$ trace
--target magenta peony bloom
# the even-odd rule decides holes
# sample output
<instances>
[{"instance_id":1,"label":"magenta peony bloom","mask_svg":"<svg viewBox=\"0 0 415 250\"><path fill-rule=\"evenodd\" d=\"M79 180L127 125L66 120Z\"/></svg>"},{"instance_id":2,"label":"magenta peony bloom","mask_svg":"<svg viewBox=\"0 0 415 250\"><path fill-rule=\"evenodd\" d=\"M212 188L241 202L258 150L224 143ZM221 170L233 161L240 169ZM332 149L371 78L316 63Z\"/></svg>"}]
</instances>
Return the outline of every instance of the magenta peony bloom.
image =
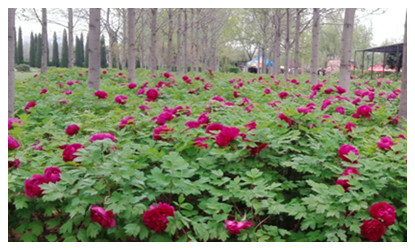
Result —
<instances>
[{"instance_id":1,"label":"magenta peony bloom","mask_svg":"<svg viewBox=\"0 0 415 250\"><path fill-rule=\"evenodd\" d=\"M342 176L347 176L353 174L359 175L359 173L357 169L358 168L352 167L347 167L342 174Z\"/></svg>"},{"instance_id":2,"label":"magenta peony bloom","mask_svg":"<svg viewBox=\"0 0 415 250\"><path fill-rule=\"evenodd\" d=\"M393 143L392 138L388 137L383 137L379 138L381 139L377 144L377 146L381 149L387 150L391 150L392 148L390 147L397 144L395 143Z\"/></svg>"},{"instance_id":3,"label":"magenta peony bloom","mask_svg":"<svg viewBox=\"0 0 415 250\"><path fill-rule=\"evenodd\" d=\"M293 123L293 120L288 117L283 113L280 113L278 116L278 118L282 120L283 121L285 121L290 127Z\"/></svg>"},{"instance_id":4,"label":"magenta peony bloom","mask_svg":"<svg viewBox=\"0 0 415 250\"><path fill-rule=\"evenodd\" d=\"M51 182L56 183L56 182L61 180L60 176L61 172L61 171L58 167L53 166L46 168L44 171L44 177L47 182Z\"/></svg>"},{"instance_id":5,"label":"magenta peony bloom","mask_svg":"<svg viewBox=\"0 0 415 250\"><path fill-rule=\"evenodd\" d=\"M133 89L137 87L137 84L135 83L129 83L128 86L129 89Z\"/></svg>"},{"instance_id":6,"label":"magenta peony bloom","mask_svg":"<svg viewBox=\"0 0 415 250\"><path fill-rule=\"evenodd\" d=\"M162 134L167 134L167 133L172 131L174 130L173 128L171 129L166 126L168 125L163 125L159 127L154 129L152 135L153 139L156 140L160 140L164 141L167 140L163 138L159 135Z\"/></svg>"},{"instance_id":7,"label":"magenta peony bloom","mask_svg":"<svg viewBox=\"0 0 415 250\"><path fill-rule=\"evenodd\" d=\"M203 149L204 148L208 148L208 144L204 143L205 140L210 139L207 137L197 137L199 138L195 138L193 145L197 146L198 147Z\"/></svg>"},{"instance_id":8,"label":"magenta peony bloom","mask_svg":"<svg viewBox=\"0 0 415 250\"><path fill-rule=\"evenodd\" d=\"M372 118L371 117L372 108L370 106L366 105L361 105L363 106L359 106L357 109L354 117L360 118L362 116L366 117L368 119Z\"/></svg>"},{"instance_id":9,"label":"magenta peony bloom","mask_svg":"<svg viewBox=\"0 0 415 250\"><path fill-rule=\"evenodd\" d=\"M345 108L341 106L339 106L334 110L337 112L341 114L345 114Z\"/></svg>"},{"instance_id":10,"label":"magenta peony bloom","mask_svg":"<svg viewBox=\"0 0 415 250\"><path fill-rule=\"evenodd\" d=\"M71 124L70 126L69 124L65 130L65 133L69 135L70 136L72 136L77 133L80 129L80 127L79 126L75 124Z\"/></svg>"},{"instance_id":11,"label":"magenta peony bloom","mask_svg":"<svg viewBox=\"0 0 415 250\"><path fill-rule=\"evenodd\" d=\"M25 187L24 186L25 195L32 199L36 196L42 196L43 194L43 190L38 186L40 185L48 182L46 178L42 175L36 174L34 174L31 179L27 179L24 181Z\"/></svg>"},{"instance_id":12,"label":"magenta peony bloom","mask_svg":"<svg viewBox=\"0 0 415 250\"><path fill-rule=\"evenodd\" d=\"M99 90L95 92L94 95L98 97L100 99L106 99L108 95L105 91Z\"/></svg>"},{"instance_id":13,"label":"magenta peony bloom","mask_svg":"<svg viewBox=\"0 0 415 250\"><path fill-rule=\"evenodd\" d=\"M29 109L30 109L36 106L36 102L32 101L31 101L27 103L24 109L26 113L30 114Z\"/></svg>"},{"instance_id":14,"label":"magenta peony bloom","mask_svg":"<svg viewBox=\"0 0 415 250\"><path fill-rule=\"evenodd\" d=\"M342 159L344 161L353 163L357 163L357 160L353 162L347 158L347 155L351 152L355 154L357 156L359 156L359 152L358 149L350 145L346 144L342 145L341 145L338 151L338 157Z\"/></svg>"},{"instance_id":15,"label":"magenta peony bloom","mask_svg":"<svg viewBox=\"0 0 415 250\"><path fill-rule=\"evenodd\" d=\"M361 230L361 234L367 239L374 242L378 241L383 235L386 231L386 228L384 224L378 220L376 219L372 219L374 220L366 220L362 222L364 223L360 226Z\"/></svg>"},{"instance_id":16,"label":"magenta peony bloom","mask_svg":"<svg viewBox=\"0 0 415 250\"><path fill-rule=\"evenodd\" d=\"M326 95L327 94L331 94L334 90L331 88L329 88L324 91Z\"/></svg>"},{"instance_id":17,"label":"magenta peony bloom","mask_svg":"<svg viewBox=\"0 0 415 250\"><path fill-rule=\"evenodd\" d=\"M19 168L21 164L20 160L18 159L13 160L15 161L8 161L8 168Z\"/></svg>"},{"instance_id":18,"label":"magenta peony bloom","mask_svg":"<svg viewBox=\"0 0 415 250\"><path fill-rule=\"evenodd\" d=\"M249 149L252 155L256 155L260 153L263 149L267 148L268 144L269 143L266 143L256 142L257 147L252 147L248 146L247 149Z\"/></svg>"},{"instance_id":19,"label":"magenta peony bloom","mask_svg":"<svg viewBox=\"0 0 415 250\"><path fill-rule=\"evenodd\" d=\"M127 101L128 97L123 95L119 95L115 97L114 101L121 105L123 105L127 103Z\"/></svg>"},{"instance_id":20,"label":"magenta peony bloom","mask_svg":"<svg viewBox=\"0 0 415 250\"><path fill-rule=\"evenodd\" d=\"M98 223L104 228L109 228L114 227L116 223L114 217L115 215L111 210L107 211L103 208L98 206L93 205L95 206L91 206L90 211L90 216L92 221Z\"/></svg>"},{"instance_id":21,"label":"magenta peony bloom","mask_svg":"<svg viewBox=\"0 0 415 250\"><path fill-rule=\"evenodd\" d=\"M156 232L160 232L164 231L167 227L168 222L169 222L167 217L171 216L174 217L174 213L175 211L174 207L173 207L168 204L159 202L158 206L151 205L149 210L146 210L143 215L142 219L147 227L154 230Z\"/></svg>"},{"instance_id":22,"label":"magenta peony bloom","mask_svg":"<svg viewBox=\"0 0 415 250\"><path fill-rule=\"evenodd\" d=\"M112 133L97 133L93 135L89 140L91 143L95 141L100 140L111 139L112 141L116 141L116 139Z\"/></svg>"},{"instance_id":23,"label":"magenta peony bloom","mask_svg":"<svg viewBox=\"0 0 415 250\"><path fill-rule=\"evenodd\" d=\"M374 204L370 207L369 212L373 218L382 221L385 225L387 227L395 223L396 217L396 212L394 207L388 203L384 202L379 202Z\"/></svg>"},{"instance_id":24,"label":"magenta peony bloom","mask_svg":"<svg viewBox=\"0 0 415 250\"><path fill-rule=\"evenodd\" d=\"M251 121L251 122L243 126L246 127L248 128L248 131L250 131L254 129L256 129L257 125L255 121Z\"/></svg>"},{"instance_id":25,"label":"magenta peony bloom","mask_svg":"<svg viewBox=\"0 0 415 250\"><path fill-rule=\"evenodd\" d=\"M20 146L19 142L15 139L12 136L8 135L8 148L9 150L13 150L19 148Z\"/></svg>"},{"instance_id":26,"label":"magenta peony bloom","mask_svg":"<svg viewBox=\"0 0 415 250\"><path fill-rule=\"evenodd\" d=\"M72 81L68 81L66 82L68 86L69 85L70 86L74 84L74 82Z\"/></svg>"},{"instance_id":27,"label":"magenta peony bloom","mask_svg":"<svg viewBox=\"0 0 415 250\"><path fill-rule=\"evenodd\" d=\"M321 110L324 110L325 109L332 104L332 101L328 99L325 99L325 101L324 99L321 107Z\"/></svg>"},{"instance_id":28,"label":"magenta peony bloom","mask_svg":"<svg viewBox=\"0 0 415 250\"><path fill-rule=\"evenodd\" d=\"M209 117L207 116L208 112L204 112L206 113L202 113L198 118L198 121L197 122L201 124L208 124L210 121Z\"/></svg>"},{"instance_id":29,"label":"magenta peony bloom","mask_svg":"<svg viewBox=\"0 0 415 250\"><path fill-rule=\"evenodd\" d=\"M229 143L237 138L239 134L239 129L235 127L229 127L223 126L221 131L216 137L216 142L219 147L225 147L229 145Z\"/></svg>"},{"instance_id":30,"label":"magenta peony bloom","mask_svg":"<svg viewBox=\"0 0 415 250\"><path fill-rule=\"evenodd\" d=\"M75 153L81 148L85 148L82 144L76 143L74 144L66 145L66 146L63 151L62 155L65 162L72 161L79 156L75 155Z\"/></svg>"},{"instance_id":31,"label":"magenta peony bloom","mask_svg":"<svg viewBox=\"0 0 415 250\"><path fill-rule=\"evenodd\" d=\"M264 90L264 94L270 94L271 93L271 89L267 88Z\"/></svg>"},{"instance_id":32,"label":"magenta peony bloom","mask_svg":"<svg viewBox=\"0 0 415 250\"><path fill-rule=\"evenodd\" d=\"M344 87L339 86L335 86L336 90L337 88L337 93L341 95L342 94L346 92L346 89L342 88Z\"/></svg>"},{"instance_id":33,"label":"magenta peony bloom","mask_svg":"<svg viewBox=\"0 0 415 250\"><path fill-rule=\"evenodd\" d=\"M240 230L246 229L253 226L253 225L251 222L247 221L238 222L235 220L226 220L225 223L225 227L229 232L230 234L234 235L238 235L240 234Z\"/></svg>"},{"instance_id":34,"label":"magenta peony bloom","mask_svg":"<svg viewBox=\"0 0 415 250\"><path fill-rule=\"evenodd\" d=\"M214 134L209 131L221 131L224 126L221 124L217 123L213 123L209 125L206 129L206 133L210 134Z\"/></svg>"},{"instance_id":35,"label":"magenta peony bloom","mask_svg":"<svg viewBox=\"0 0 415 250\"><path fill-rule=\"evenodd\" d=\"M286 99L284 98L288 97L289 93L288 95L288 92L282 91L284 92L281 92L278 94L281 99Z\"/></svg>"},{"instance_id":36,"label":"magenta peony bloom","mask_svg":"<svg viewBox=\"0 0 415 250\"><path fill-rule=\"evenodd\" d=\"M336 185L338 185L342 186L346 193L347 192L350 190L348 189L351 185L347 182L349 182L348 179L339 179L336 181ZM341 175L344 176L354 175L353 174L359 175L357 168L351 167L347 167ZM353 179L353 176L352 177Z\"/></svg>"},{"instance_id":37,"label":"magenta peony bloom","mask_svg":"<svg viewBox=\"0 0 415 250\"><path fill-rule=\"evenodd\" d=\"M8 130L10 130L14 125L15 124L17 123L18 124L21 126L23 126L23 123L17 118L9 118L8 121Z\"/></svg>"},{"instance_id":38,"label":"magenta peony bloom","mask_svg":"<svg viewBox=\"0 0 415 250\"><path fill-rule=\"evenodd\" d=\"M300 113L307 114L312 112L314 110L311 108L303 107L299 107L298 109L297 107L297 112Z\"/></svg>"},{"instance_id":39,"label":"magenta peony bloom","mask_svg":"<svg viewBox=\"0 0 415 250\"><path fill-rule=\"evenodd\" d=\"M195 121L188 121L190 122L186 122L185 125L186 126L190 129L196 128L200 127L201 124L199 122Z\"/></svg>"},{"instance_id":40,"label":"magenta peony bloom","mask_svg":"<svg viewBox=\"0 0 415 250\"><path fill-rule=\"evenodd\" d=\"M123 129L126 125L133 124L134 124L135 120L136 119L132 116L126 116L128 117L124 117L123 120L122 118L119 125L119 129Z\"/></svg>"},{"instance_id":41,"label":"magenta peony bloom","mask_svg":"<svg viewBox=\"0 0 415 250\"><path fill-rule=\"evenodd\" d=\"M44 94L48 92L46 88L43 88L40 92L40 94Z\"/></svg>"},{"instance_id":42,"label":"magenta peony bloom","mask_svg":"<svg viewBox=\"0 0 415 250\"><path fill-rule=\"evenodd\" d=\"M150 89L148 90L147 90L146 94L147 98L146 101L151 102L157 101L155 100L158 98L159 94L160 93L156 90L158 89Z\"/></svg>"}]
</instances>

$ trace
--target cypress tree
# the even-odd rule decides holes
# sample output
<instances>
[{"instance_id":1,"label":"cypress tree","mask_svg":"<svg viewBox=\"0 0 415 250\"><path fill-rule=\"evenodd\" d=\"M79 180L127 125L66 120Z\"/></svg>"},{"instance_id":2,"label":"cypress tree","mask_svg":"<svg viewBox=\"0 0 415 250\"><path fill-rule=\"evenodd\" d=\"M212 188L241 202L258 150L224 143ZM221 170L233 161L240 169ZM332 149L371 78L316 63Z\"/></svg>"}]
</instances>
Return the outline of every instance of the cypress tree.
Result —
<instances>
[{"instance_id":1,"label":"cypress tree","mask_svg":"<svg viewBox=\"0 0 415 250\"><path fill-rule=\"evenodd\" d=\"M19 27L18 36L17 48L17 52L16 65L18 64L22 64L24 62L23 55L23 49L22 32L21 27Z\"/></svg>"},{"instance_id":2,"label":"cypress tree","mask_svg":"<svg viewBox=\"0 0 415 250\"><path fill-rule=\"evenodd\" d=\"M65 28L63 32L62 46L61 61L60 65L63 67L68 67L68 52L69 54L68 47L67 33Z\"/></svg>"},{"instance_id":3,"label":"cypress tree","mask_svg":"<svg viewBox=\"0 0 415 250\"><path fill-rule=\"evenodd\" d=\"M30 43L29 60L29 65L32 67L36 66L35 65L35 58L36 52L35 39L33 35L33 32L31 32L30 39Z\"/></svg>"},{"instance_id":4,"label":"cypress tree","mask_svg":"<svg viewBox=\"0 0 415 250\"><path fill-rule=\"evenodd\" d=\"M105 42L105 38L102 34L100 42L101 62L101 68L106 68L107 66L106 51Z\"/></svg>"},{"instance_id":5,"label":"cypress tree","mask_svg":"<svg viewBox=\"0 0 415 250\"><path fill-rule=\"evenodd\" d=\"M83 33L81 33L80 42L80 56L81 60L80 63L80 67L82 67L83 66L85 61L84 50L84 40Z\"/></svg>"},{"instance_id":6,"label":"cypress tree","mask_svg":"<svg viewBox=\"0 0 415 250\"><path fill-rule=\"evenodd\" d=\"M41 52L42 40L42 36L40 32L37 36L36 43L36 55L35 66L39 68L41 67Z\"/></svg>"},{"instance_id":7,"label":"cypress tree","mask_svg":"<svg viewBox=\"0 0 415 250\"><path fill-rule=\"evenodd\" d=\"M85 52L84 55L85 53L84 60L84 66L88 68L89 68L89 53L88 55L89 51L88 53L89 44L89 40L88 33L86 37L86 42L84 52Z\"/></svg>"},{"instance_id":8,"label":"cypress tree","mask_svg":"<svg viewBox=\"0 0 415 250\"><path fill-rule=\"evenodd\" d=\"M54 32L53 37L52 54L52 66L59 67L59 50L57 41L56 32Z\"/></svg>"},{"instance_id":9,"label":"cypress tree","mask_svg":"<svg viewBox=\"0 0 415 250\"><path fill-rule=\"evenodd\" d=\"M81 53L80 46L80 41L78 37L79 36L76 36L75 41L75 66L80 67L81 65L81 60L80 51Z\"/></svg>"}]
</instances>

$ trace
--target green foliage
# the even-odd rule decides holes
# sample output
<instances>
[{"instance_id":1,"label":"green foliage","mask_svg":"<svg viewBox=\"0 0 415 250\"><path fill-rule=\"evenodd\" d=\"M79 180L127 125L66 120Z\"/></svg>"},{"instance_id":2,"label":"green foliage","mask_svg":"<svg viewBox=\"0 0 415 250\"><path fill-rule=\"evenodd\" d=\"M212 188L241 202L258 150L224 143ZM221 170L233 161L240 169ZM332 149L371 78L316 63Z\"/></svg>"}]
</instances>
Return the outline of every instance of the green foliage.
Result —
<instances>
[{"instance_id":1,"label":"green foliage","mask_svg":"<svg viewBox=\"0 0 415 250\"><path fill-rule=\"evenodd\" d=\"M378 94L384 92L388 94L399 87L399 82L394 81L377 86L377 81L373 80L358 86L367 79L354 79L357 84L352 84L349 99L357 89L375 88L374 110L371 119L355 119L350 116L356 112L356 105L334 98L331 106L324 110L320 108L322 101L329 97L323 90L338 84L336 78L327 78L323 88L312 100L305 98L311 91L304 75L299 78L299 85L264 75L261 81L249 74L189 73L190 79L199 76L213 84L213 89L203 90L204 82L195 80L190 84L184 83L179 76L175 76L176 84L158 90L162 93L156 102L145 102L146 97L122 84L126 82L115 68L101 75L101 88L108 93L108 99L97 99L87 87L85 69L77 68L71 71L63 68L51 68L48 73L16 83L16 117L23 121L23 126L16 126L8 131L22 145L17 149L9 151L9 161L17 157L21 162L20 168L8 168L9 241L48 241L52 242L89 241L150 241L155 242L182 241L367 241L360 233L361 222L371 218L368 209L374 203L384 201L393 205L397 213L396 221L379 241L407 241L407 202L406 141L396 137L400 134L406 135L405 124L395 125L389 123L389 116L395 117L400 99L388 100ZM188 130L185 123L196 119L210 108L209 121L237 127L246 137L239 136L226 147L218 146L203 126ZM34 174L43 174L45 167L57 166L62 170L60 182L42 184L43 196L31 199L25 195L24 182ZM160 202L168 203L175 208L175 217L169 216L166 231L157 233L146 226L142 219L144 212ZM188 116L182 113L166 123L174 131L162 135L167 141L155 141L152 136L153 130L158 126L152 118L158 116L166 106L171 109L177 106L190 107L192 113ZM116 224L113 228L103 228L99 223L91 221L90 208L94 205L113 211ZM60 145L78 143L85 145L75 162L63 162ZM225 226L224 220L250 221L254 226L241 230L240 235L230 235ZM350 144L358 148L360 156L348 155L356 164L347 163L338 157L338 147L343 144ZM159 73L154 79L147 70L137 69L138 82L149 82L149 88L166 79ZM389 136L396 143L390 151L378 149L377 143L382 136ZM117 140L89 141L91 135L98 132L113 133ZM239 79L245 84L238 89L242 97L235 98L229 79ZM316 103L316 109L308 114L299 114L296 109L311 102ZM133 115L137 120L123 129L118 128L121 118ZM71 137L64 132L67 125L74 123L81 127L80 131ZM196 137L207 137L208 149L202 149L193 145ZM345 168L352 166L358 168L360 175L340 176ZM267 147L254 156L249 149L256 146L256 142L268 143ZM219 102L209 100L216 95L223 97L228 102L234 102L235 106L224 106ZM128 103L122 106L114 102L114 97L121 94L128 96ZM291 127L276 117L282 112L295 121ZM252 112L247 112L241 103L244 96L255 106ZM339 179L348 179L350 185L348 193L335 182ZM38 104L27 114L24 110L25 103L34 99ZM347 122L355 123L357 127L348 134L343 128ZM55 83L71 80L80 84L59 86ZM34 151L32 145L40 140L43 151ZM255 120L257 127L249 132L245 125ZM345 116L333 111L340 105L346 109ZM283 100L277 94L286 90L291 96ZM143 111L137 108L145 103L151 110ZM73 90L73 95L63 95L62 90ZM48 88L48 94L39 95L41 88ZM282 102L275 107L267 104L278 100ZM264 88L271 88L271 94L264 95ZM65 105L58 103L63 97L69 102ZM332 115L327 121L322 122L323 115ZM195 94L190 94L189 89L201 89ZM281 80L279 86L273 81Z\"/></svg>"},{"instance_id":2,"label":"green foliage","mask_svg":"<svg viewBox=\"0 0 415 250\"><path fill-rule=\"evenodd\" d=\"M19 72L30 72L30 66L26 64L19 64L15 66L16 70Z\"/></svg>"}]
</instances>

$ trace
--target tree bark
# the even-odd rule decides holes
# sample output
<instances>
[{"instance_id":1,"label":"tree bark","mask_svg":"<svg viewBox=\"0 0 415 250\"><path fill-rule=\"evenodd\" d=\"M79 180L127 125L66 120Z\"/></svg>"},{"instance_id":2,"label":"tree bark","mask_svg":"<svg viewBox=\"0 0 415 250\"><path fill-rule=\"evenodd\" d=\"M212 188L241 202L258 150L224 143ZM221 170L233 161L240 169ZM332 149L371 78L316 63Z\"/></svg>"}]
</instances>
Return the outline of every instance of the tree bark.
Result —
<instances>
[{"instance_id":1,"label":"tree bark","mask_svg":"<svg viewBox=\"0 0 415 250\"><path fill-rule=\"evenodd\" d=\"M318 74L317 76L318 66L318 52L319 34L320 20L319 22L320 16L320 9L318 8L314 8L313 10L312 39L312 47L311 68L311 82L312 84L316 84L318 80Z\"/></svg>"},{"instance_id":2,"label":"tree bark","mask_svg":"<svg viewBox=\"0 0 415 250\"><path fill-rule=\"evenodd\" d=\"M184 72L187 73L188 71L188 43L187 39L188 27L187 13L187 9L186 8L183 10L184 14L184 21L183 38L183 54Z\"/></svg>"},{"instance_id":3,"label":"tree bark","mask_svg":"<svg viewBox=\"0 0 415 250\"><path fill-rule=\"evenodd\" d=\"M47 12L46 8L42 8L42 35L41 58L41 73L45 73L47 72L48 54L48 49L47 30Z\"/></svg>"},{"instance_id":4,"label":"tree bark","mask_svg":"<svg viewBox=\"0 0 415 250\"><path fill-rule=\"evenodd\" d=\"M399 113L400 118L404 118L406 121L407 117L407 15L406 13L405 19L404 40L403 50L402 73L402 78L401 91L400 98Z\"/></svg>"},{"instance_id":5,"label":"tree bark","mask_svg":"<svg viewBox=\"0 0 415 250\"><path fill-rule=\"evenodd\" d=\"M274 18L274 26L275 30L274 35L274 57L275 59L273 69L274 74L279 75L280 73L280 67L281 47L280 49L281 43L281 13L280 9L276 9L275 11Z\"/></svg>"},{"instance_id":6,"label":"tree bark","mask_svg":"<svg viewBox=\"0 0 415 250\"><path fill-rule=\"evenodd\" d=\"M153 74L156 72L157 56L157 38L156 40L157 32L157 13L158 9L157 8L153 8L149 11L151 11L150 31L150 70Z\"/></svg>"},{"instance_id":7,"label":"tree bark","mask_svg":"<svg viewBox=\"0 0 415 250\"><path fill-rule=\"evenodd\" d=\"M168 10L168 40L167 51L168 55L167 62L167 67L168 71L172 71L173 61L173 52L172 48L173 36L173 11L170 7Z\"/></svg>"},{"instance_id":8,"label":"tree bark","mask_svg":"<svg viewBox=\"0 0 415 250\"><path fill-rule=\"evenodd\" d=\"M122 14L123 32L123 37L122 44L121 49L122 47L121 58L121 69L124 70L127 68L127 56L128 42L127 19L127 13L125 9L122 9Z\"/></svg>"},{"instance_id":9,"label":"tree bark","mask_svg":"<svg viewBox=\"0 0 415 250\"><path fill-rule=\"evenodd\" d=\"M300 34L301 16L301 9L296 9L296 22L295 39L294 58L294 77L297 78L299 74L299 67L300 69L299 60L299 54Z\"/></svg>"},{"instance_id":10,"label":"tree bark","mask_svg":"<svg viewBox=\"0 0 415 250\"><path fill-rule=\"evenodd\" d=\"M15 76L14 72L15 60L15 13L16 9L14 8L8 8L8 119L14 116L15 91Z\"/></svg>"},{"instance_id":11,"label":"tree bark","mask_svg":"<svg viewBox=\"0 0 415 250\"><path fill-rule=\"evenodd\" d=\"M71 71L73 69L74 65L74 57L73 32L74 25L73 24L73 12L72 8L68 8L68 67Z\"/></svg>"},{"instance_id":12,"label":"tree bark","mask_svg":"<svg viewBox=\"0 0 415 250\"><path fill-rule=\"evenodd\" d=\"M179 73L183 73L182 66L182 45L181 38L182 34L181 15L182 10L180 9L178 9L177 20L177 46L176 65L176 71Z\"/></svg>"},{"instance_id":13,"label":"tree bark","mask_svg":"<svg viewBox=\"0 0 415 250\"><path fill-rule=\"evenodd\" d=\"M128 81L131 82L135 82L136 76L135 72L136 70L136 52L135 47L136 49L135 30L135 9L133 8L128 8Z\"/></svg>"},{"instance_id":14,"label":"tree bark","mask_svg":"<svg viewBox=\"0 0 415 250\"><path fill-rule=\"evenodd\" d=\"M342 87L349 91L350 87L350 63L352 51L353 31L354 21L354 17L356 8L346 8L345 11L344 23L343 27L341 52L340 65L339 82Z\"/></svg>"},{"instance_id":15,"label":"tree bark","mask_svg":"<svg viewBox=\"0 0 415 250\"><path fill-rule=\"evenodd\" d=\"M89 37L88 35L89 42L89 46L88 50L89 56L88 81L88 87L98 90L100 87L100 28L100 8L90 8L89 25Z\"/></svg>"}]
</instances>

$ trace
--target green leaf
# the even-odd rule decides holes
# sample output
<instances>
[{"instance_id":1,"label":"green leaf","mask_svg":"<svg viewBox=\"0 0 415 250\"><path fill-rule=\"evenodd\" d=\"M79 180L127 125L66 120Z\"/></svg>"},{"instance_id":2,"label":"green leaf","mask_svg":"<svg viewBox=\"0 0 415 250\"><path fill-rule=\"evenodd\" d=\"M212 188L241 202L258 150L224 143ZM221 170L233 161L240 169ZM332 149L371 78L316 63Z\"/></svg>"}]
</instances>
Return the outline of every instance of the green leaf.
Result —
<instances>
[{"instance_id":1,"label":"green leaf","mask_svg":"<svg viewBox=\"0 0 415 250\"><path fill-rule=\"evenodd\" d=\"M91 238L96 238L96 237L101 229L101 227L98 223L94 222L92 222L88 225L87 230L87 236Z\"/></svg>"},{"instance_id":2,"label":"green leaf","mask_svg":"<svg viewBox=\"0 0 415 250\"><path fill-rule=\"evenodd\" d=\"M182 193L178 198L178 202L181 203L183 203L185 199L184 195Z\"/></svg>"},{"instance_id":3,"label":"green leaf","mask_svg":"<svg viewBox=\"0 0 415 250\"><path fill-rule=\"evenodd\" d=\"M54 234L49 234L44 237L50 242L55 242L57 240L57 236Z\"/></svg>"},{"instance_id":4,"label":"green leaf","mask_svg":"<svg viewBox=\"0 0 415 250\"><path fill-rule=\"evenodd\" d=\"M172 241L170 236L166 233L157 233L153 235L152 235L149 240L151 242L170 242Z\"/></svg>"},{"instance_id":5,"label":"green leaf","mask_svg":"<svg viewBox=\"0 0 415 250\"><path fill-rule=\"evenodd\" d=\"M38 236L44 231L43 224L41 221L34 221L30 223L29 228L35 236Z\"/></svg>"},{"instance_id":6,"label":"green leaf","mask_svg":"<svg viewBox=\"0 0 415 250\"><path fill-rule=\"evenodd\" d=\"M66 222L60 227L59 232L62 234L66 233L70 233L72 232L73 220L69 220Z\"/></svg>"},{"instance_id":7,"label":"green leaf","mask_svg":"<svg viewBox=\"0 0 415 250\"><path fill-rule=\"evenodd\" d=\"M138 235L140 231L140 226L136 224L132 223L128 224L124 227L124 228L127 235L132 236L134 237Z\"/></svg>"},{"instance_id":8,"label":"green leaf","mask_svg":"<svg viewBox=\"0 0 415 250\"><path fill-rule=\"evenodd\" d=\"M21 241L28 242L37 242L38 240L38 239L36 235L32 233L26 233L22 235L20 239Z\"/></svg>"},{"instance_id":9,"label":"green leaf","mask_svg":"<svg viewBox=\"0 0 415 250\"><path fill-rule=\"evenodd\" d=\"M23 196L23 195L21 196L17 196L14 201L13 203L15 206L17 211L18 210L23 208L27 208L28 206L27 201L28 203L29 199L27 196Z\"/></svg>"},{"instance_id":10,"label":"green leaf","mask_svg":"<svg viewBox=\"0 0 415 250\"><path fill-rule=\"evenodd\" d=\"M77 242L77 240L75 236L70 236L66 238L65 238L64 242Z\"/></svg>"}]
</instances>

